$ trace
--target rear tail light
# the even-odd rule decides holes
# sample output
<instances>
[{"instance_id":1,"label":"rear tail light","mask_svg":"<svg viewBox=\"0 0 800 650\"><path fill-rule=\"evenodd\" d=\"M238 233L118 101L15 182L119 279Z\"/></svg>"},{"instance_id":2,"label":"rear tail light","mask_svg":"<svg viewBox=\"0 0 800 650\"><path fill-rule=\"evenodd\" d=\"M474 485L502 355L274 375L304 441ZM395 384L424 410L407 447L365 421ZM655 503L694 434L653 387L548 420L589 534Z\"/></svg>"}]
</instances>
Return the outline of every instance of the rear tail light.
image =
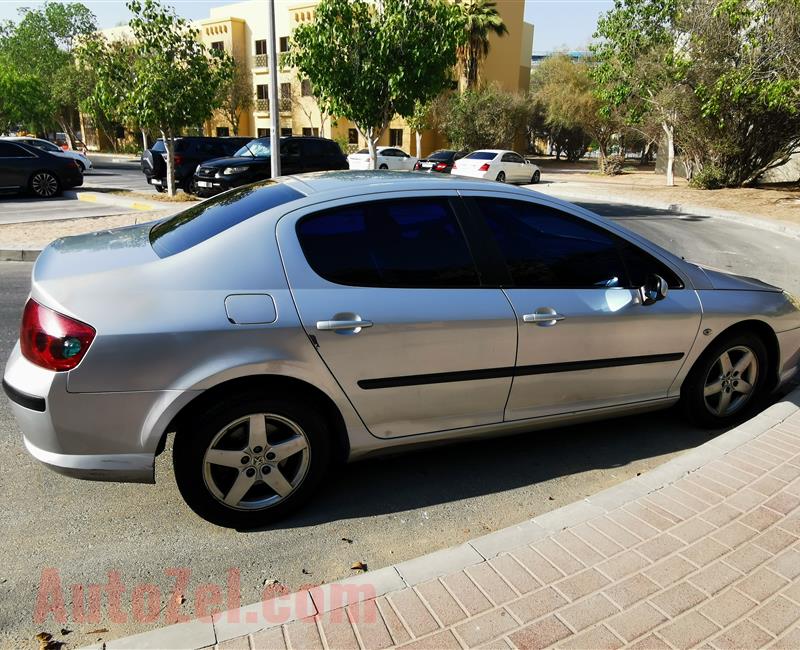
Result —
<instances>
[{"instance_id":1,"label":"rear tail light","mask_svg":"<svg viewBox=\"0 0 800 650\"><path fill-rule=\"evenodd\" d=\"M174 164L177 165L181 165L183 162L183 156L180 154L174 154Z\"/></svg>"},{"instance_id":2,"label":"rear tail light","mask_svg":"<svg viewBox=\"0 0 800 650\"><path fill-rule=\"evenodd\" d=\"M490 166L489 163L484 163L478 170L484 172L489 171Z\"/></svg>"},{"instance_id":3,"label":"rear tail light","mask_svg":"<svg viewBox=\"0 0 800 650\"><path fill-rule=\"evenodd\" d=\"M69 167L75 168L79 168L78 162L73 159L69 159L66 164Z\"/></svg>"},{"instance_id":4,"label":"rear tail light","mask_svg":"<svg viewBox=\"0 0 800 650\"><path fill-rule=\"evenodd\" d=\"M23 356L32 363L52 371L65 371L76 367L84 356L95 336L95 329L86 324L61 314L41 305L32 299L29 299L24 310L20 334L20 346Z\"/></svg>"},{"instance_id":5,"label":"rear tail light","mask_svg":"<svg viewBox=\"0 0 800 650\"><path fill-rule=\"evenodd\" d=\"M440 162L441 163L437 163L434 168L435 170L440 171L446 168L448 164L444 163ZM455 164L454 167L455 169Z\"/></svg>"},{"instance_id":6,"label":"rear tail light","mask_svg":"<svg viewBox=\"0 0 800 650\"><path fill-rule=\"evenodd\" d=\"M454 162L452 167L452 171L453 170L457 169L457 162Z\"/></svg>"},{"instance_id":7,"label":"rear tail light","mask_svg":"<svg viewBox=\"0 0 800 650\"><path fill-rule=\"evenodd\" d=\"M421 168L421 164L420 162L416 162L413 169L416 170L420 170Z\"/></svg>"}]
</instances>

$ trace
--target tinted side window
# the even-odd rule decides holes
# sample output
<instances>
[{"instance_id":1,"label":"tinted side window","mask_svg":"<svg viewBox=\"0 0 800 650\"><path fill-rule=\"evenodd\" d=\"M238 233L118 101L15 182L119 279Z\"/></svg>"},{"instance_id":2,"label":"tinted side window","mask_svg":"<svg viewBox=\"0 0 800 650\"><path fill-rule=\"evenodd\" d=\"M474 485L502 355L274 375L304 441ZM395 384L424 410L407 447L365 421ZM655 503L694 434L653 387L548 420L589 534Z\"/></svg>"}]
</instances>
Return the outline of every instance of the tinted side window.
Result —
<instances>
[{"instance_id":1,"label":"tinted side window","mask_svg":"<svg viewBox=\"0 0 800 650\"><path fill-rule=\"evenodd\" d=\"M478 274L459 225L447 201L443 199L411 199L403 201L386 201L345 206L303 218L296 227L301 246L310 265L318 275L333 283L357 286L437 288L454 287L474 287L479 285Z\"/></svg>"},{"instance_id":2,"label":"tinted side window","mask_svg":"<svg viewBox=\"0 0 800 650\"><path fill-rule=\"evenodd\" d=\"M635 287L643 286L651 275L656 274L664 278L667 282L670 289L680 289L685 286L679 277L663 263L638 247L628 242L624 242L622 246L622 254L624 259L631 285Z\"/></svg>"},{"instance_id":3,"label":"tinted side window","mask_svg":"<svg viewBox=\"0 0 800 650\"><path fill-rule=\"evenodd\" d=\"M23 148L15 144L8 142L0 142L0 158L19 157L33 157L32 154Z\"/></svg>"},{"instance_id":4,"label":"tinted side window","mask_svg":"<svg viewBox=\"0 0 800 650\"><path fill-rule=\"evenodd\" d=\"M318 140L309 140L303 142L304 155L310 157L317 158L321 158L323 155L323 149L322 142Z\"/></svg>"},{"instance_id":5,"label":"tinted side window","mask_svg":"<svg viewBox=\"0 0 800 650\"><path fill-rule=\"evenodd\" d=\"M505 258L515 286L535 288L592 288L629 286L625 268L614 236L592 225L548 207L526 202L489 199L477 199L482 211Z\"/></svg>"},{"instance_id":6,"label":"tinted side window","mask_svg":"<svg viewBox=\"0 0 800 650\"><path fill-rule=\"evenodd\" d=\"M342 151L338 144L334 142L325 142L325 152L327 156L332 157L338 157L342 156Z\"/></svg>"}]
</instances>

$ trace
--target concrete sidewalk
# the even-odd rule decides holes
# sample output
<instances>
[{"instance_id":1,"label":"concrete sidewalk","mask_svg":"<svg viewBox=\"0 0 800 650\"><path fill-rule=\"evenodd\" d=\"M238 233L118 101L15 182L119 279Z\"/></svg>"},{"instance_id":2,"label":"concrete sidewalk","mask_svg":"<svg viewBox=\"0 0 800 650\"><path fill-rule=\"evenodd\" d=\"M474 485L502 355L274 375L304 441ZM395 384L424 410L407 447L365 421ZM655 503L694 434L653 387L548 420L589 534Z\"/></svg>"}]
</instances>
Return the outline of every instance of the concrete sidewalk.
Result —
<instances>
[{"instance_id":1,"label":"concrete sidewalk","mask_svg":"<svg viewBox=\"0 0 800 650\"><path fill-rule=\"evenodd\" d=\"M528 522L478 538L469 543L345 580L207 618L105 643L105 648L217 648L221 650L260 648L526 648L800 648L800 389L744 424L646 474Z\"/></svg>"}]
</instances>

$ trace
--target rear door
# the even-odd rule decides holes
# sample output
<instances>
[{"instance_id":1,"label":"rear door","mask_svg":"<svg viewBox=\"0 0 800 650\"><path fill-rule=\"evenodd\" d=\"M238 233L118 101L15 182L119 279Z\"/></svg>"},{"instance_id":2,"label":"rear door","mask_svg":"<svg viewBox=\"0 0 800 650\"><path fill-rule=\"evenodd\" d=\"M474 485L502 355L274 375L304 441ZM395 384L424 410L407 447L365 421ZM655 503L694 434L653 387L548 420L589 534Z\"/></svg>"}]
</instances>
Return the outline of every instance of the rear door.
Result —
<instances>
[{"instance_id":1,"label":"rear door","mask_svg":"<svg viewBox=\"0 0 800 650\"><path fill-rule=\"evenodd\" d=\"M474 199L485 220L487 239L497 246L509 271L511 284L505 291L514 309L519 332L517 366L505 418L513 420L641 402L665 397L698 333L701 311L696 292L685 288L682 279L664 263L647 252L595 224L547 204L500 197ZM641 305L636 288L653 272L663 276L671 284L667 298L648 306Z\"/></svg>"},{"instance_id":2,"label":"rear door","mask_svg":"<svg viewBox=\"0 0 800 650\"><path fill-rule=\"evenodd\" d=\"M28 179L32 171L36 156L22 147L12 142L6 141L0 141L0 190L22 188L27 187Z\"/></svg>"},{"instance_id":3,"label":"rear door","mask_svg":"<svg viewBox=\"0 0 800 650\"><path fill-rule=\"evenodd\" d=\"M305 330L372 434L388 438L501 422L510 387L516 349L516 325L513 311L500 288L482 288L479 273L462 231L460 203L455 193L414 192L401 195L385 194L380 201L342 200L299 210L281 218L276 231L292 294Z\"/></svg>"}]
</instances>

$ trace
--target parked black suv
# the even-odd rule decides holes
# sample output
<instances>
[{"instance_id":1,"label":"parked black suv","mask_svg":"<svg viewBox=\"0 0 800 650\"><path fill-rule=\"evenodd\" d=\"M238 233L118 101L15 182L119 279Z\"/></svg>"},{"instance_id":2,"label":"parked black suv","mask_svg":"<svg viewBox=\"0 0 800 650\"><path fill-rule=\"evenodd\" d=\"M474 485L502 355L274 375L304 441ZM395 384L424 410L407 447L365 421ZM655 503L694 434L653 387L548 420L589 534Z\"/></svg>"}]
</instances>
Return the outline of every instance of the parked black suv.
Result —
<instances>
[{"instance_id":1,"label":"parked black suv","mask_svg":"<svg viewBox=\"0 0 800 650\"><path fill-rule=\"evenodd\" d=\"M176 186L187 192L192 191L192 179L198 165L205 161L223 156L230 156L252 138L246 137L225 137L184 136L175 138L175 149L174 153ZM141 158L141 167L148 183L154 186L160 193L166 191L167 186L166 173L166 149L163 139L159 138L150 149L144 151Z\"/></svg>"},{"instance_id":2,"label":"parked black suv","mask_svg":"<svg viewBox=\"0 0 800 650\"><path fill-rule=\"evenodd\" d=\"M52 153L19 142L0 140L0 190L4 192L29 192L41 198L50 198L58 195L65 189L83 185L83 173L75 159L56 153Z\"/></svg>"},{"instance_id":3,"label":"parked black suv","mask_svg":"<svg viewBox=\"0 0 800 650\"><path fill-rule=\"evenodd\" d=\"M252 140L242 147L231 157L206 161L198 167L194 177L195 192L200 196L211 196L231 188L270 178L271 174L271 153L270 138L266 137ZM348 169L347 159L336 142L325 138L309 136L285 136L280 138L281 173L285 175L316 171Z\"/></svg>"}]
</instances>

